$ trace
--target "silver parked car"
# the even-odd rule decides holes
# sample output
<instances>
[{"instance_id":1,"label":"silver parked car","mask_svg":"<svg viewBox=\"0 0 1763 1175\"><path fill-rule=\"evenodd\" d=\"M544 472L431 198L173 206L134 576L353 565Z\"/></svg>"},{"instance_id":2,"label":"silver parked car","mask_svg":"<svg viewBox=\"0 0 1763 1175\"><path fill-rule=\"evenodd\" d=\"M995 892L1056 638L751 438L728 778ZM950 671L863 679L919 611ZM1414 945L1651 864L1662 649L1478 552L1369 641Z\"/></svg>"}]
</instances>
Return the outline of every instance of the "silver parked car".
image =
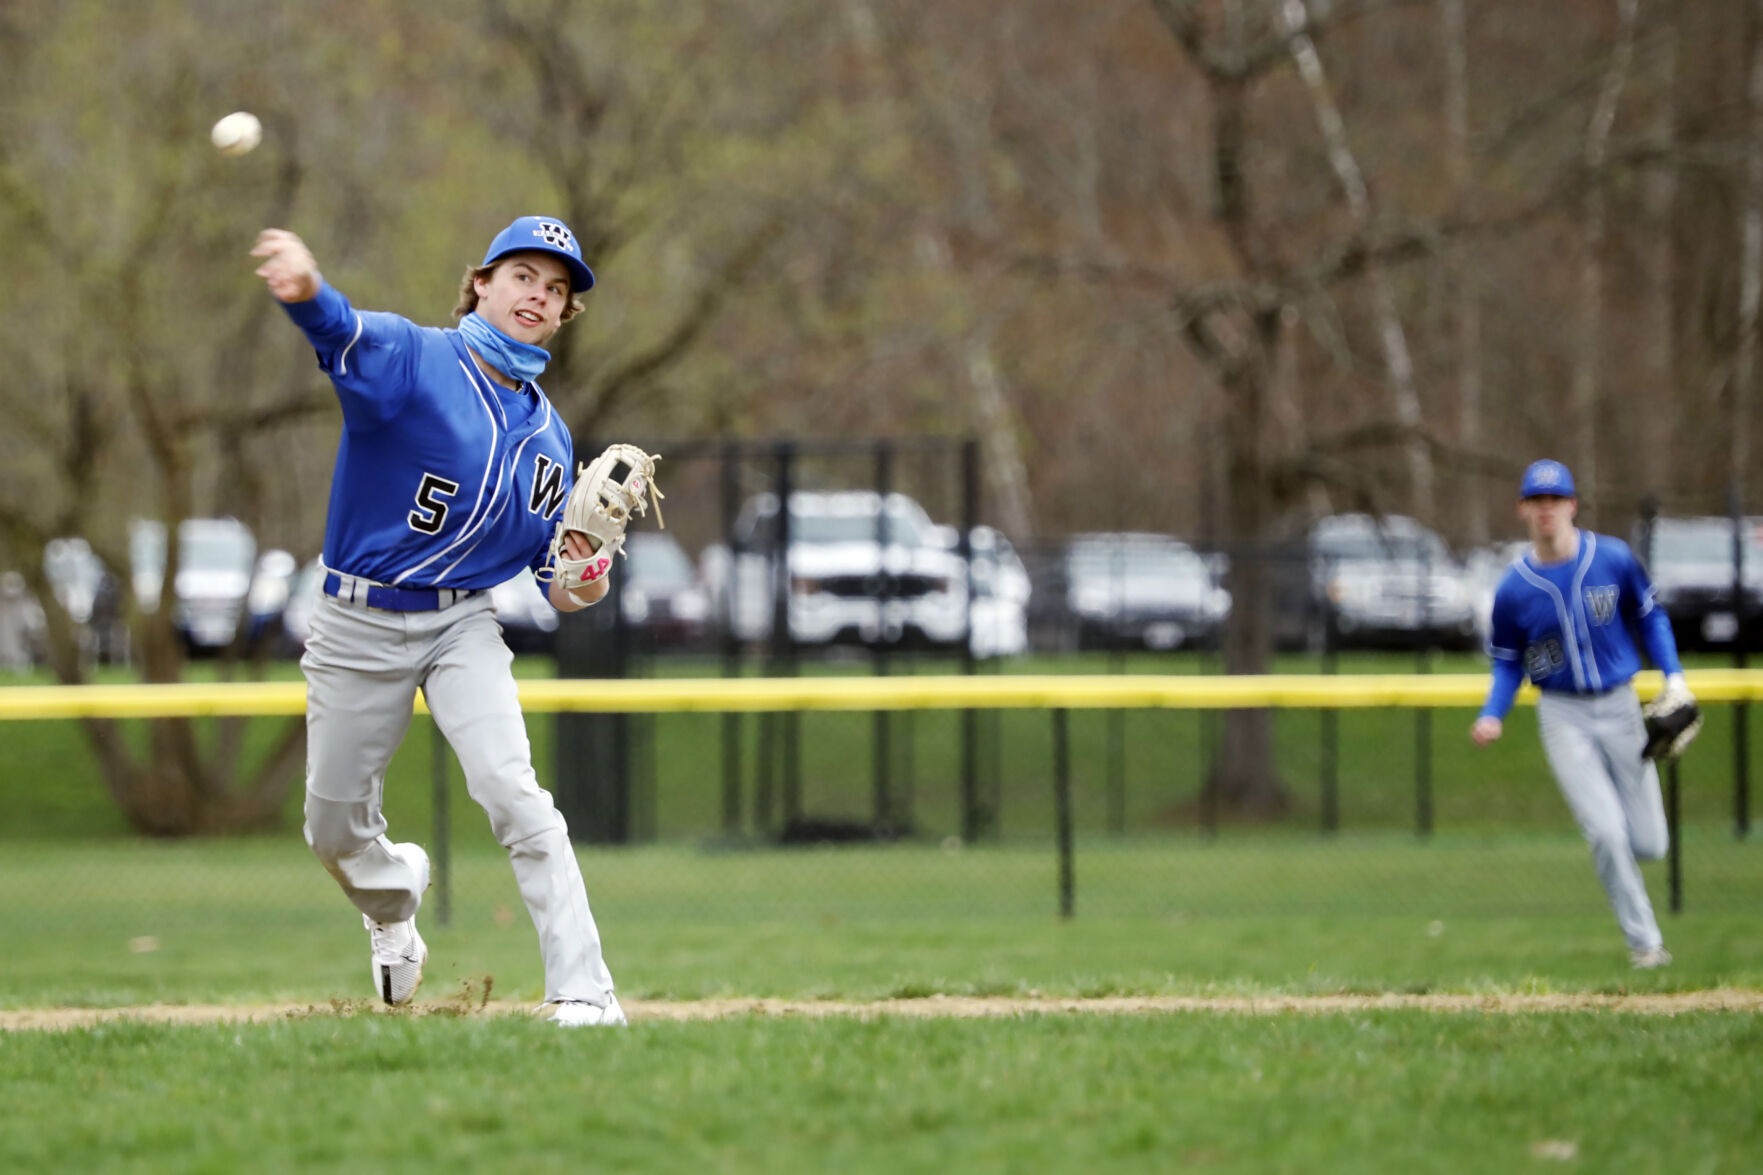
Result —
<instances>
[{"instance_id":1,"label":"silver parked car","mask_svg":"<svg viewBox=\"0 0 1763 1175\"><path fill-rule=\"evenodd\" d=\"M790 497L788 550L782 560L790 634L798 644L906 642L942 646L958 643L967 631L966 567L919 503L904 494L891 493L884 499L874 491L795 492ZM735 520L733 552L719 544L707 549L701 559L704 580L722 618L739 640L767 640L772 633L781 533L777 496L766 492L749 500Z\"/></svg>"},{"instance_id":2,"label":"silver parked car","mask_svg":"<svg viewBox=\"0 0 1763 1175\"><path fill-rule=\"evenodd\" d=\"M1320 519L1309 531L1309 562L1314 615L1331 622L1340 645L1377 645L1473 647L1477 632L1474 589L1465 570L1439 535L1413 518L1400 515L1377 516L1355 512Z\"/></svg>"},{"instance_id":3,"label":"silver parked car","mask_svg":"<svg viewBox=\"0 0 1763 1175\"><path fill-rule=\"evenodd\" d=\"M219 649L232 643L238 633L251 585L257 542L249 528L233 518L184 519L178 526L179 564L171 605L173 624L193 651ZM161 606L166 555L166 540L164 524L151 520L135 520L130 529L131 578L136 598L143 611L154 612Z\"/></svg>"},{"instance_id":4,"label":"silver parked car","mask_svg":"<svg viewBox=\"0 0 1763 1175\"><path fill-rule=\"evenodd\" d=\"M1231 607L1231 595L1220 585L1216 567L1185 543L1165 534L1114 532L1078 535L1069 542L1064 553L1063 579L1066 605L1072 628L1070 642L1081 648L1111 648L1134 647L1158 650L1213 644Z\"/></svg>"},{"instance_id":5,"label":"silver parked car","mask_svg":"<svg viewBox=\"0 0 1763 1175\"><path fill-rule=\"evenodd\" d=\"M274 633L289 598L297 568L293 555L275 548L259 554L255 536L247 525L233 518L189 518L178 524L179 562L171 607L173 624L192 653L219 650L240 638L251 643ZM156 520L137 519L130 526L131 587L142 611L155 612L162 604L166 549L165 526Z\"/></svg>"},{"instance_id":6,"label":"silver parked car","mask_svg":"<svg viewBox=\"0 0 1763 1175\"><path fill-rule=\"evenodd\" d=\"M1699 516L1695 517L1661 517L1653 521L1650 537L1644 530L1636 535L1636 552L1647 566L1655 588L1655 600L1665 608L1680 647L1702 650L1732 649L1738 642L1753 650L1763 645L1763 527L1758 519L1741 519L1737 526L1738 600L1734 598L1735 526L1730 517Z\"/></svg>"}]
</instances>

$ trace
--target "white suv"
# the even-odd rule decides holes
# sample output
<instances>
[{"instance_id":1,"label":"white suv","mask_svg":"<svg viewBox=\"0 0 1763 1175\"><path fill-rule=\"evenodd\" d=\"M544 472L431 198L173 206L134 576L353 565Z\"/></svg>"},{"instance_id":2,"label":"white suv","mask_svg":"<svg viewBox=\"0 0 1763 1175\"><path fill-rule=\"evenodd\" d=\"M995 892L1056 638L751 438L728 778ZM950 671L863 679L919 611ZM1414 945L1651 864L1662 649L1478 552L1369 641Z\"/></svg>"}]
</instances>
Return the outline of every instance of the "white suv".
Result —
<instances>
[{"instance_id":1,"label":"white suv","mask_svg":"<svg viewBox=\"0 0 1763 1175\"><path fill-rule=\"evenodd\" d=\"M893 492L884 499L874 491L798 492L790 494L787 605L790 636L802 644L923 642L935 645L959 644L967 630L966 567L958 553L948 548L925 509L908 496ZM776 597L780 532L776 494L764 493L749 500L735 521L733 555L719 545L706 550L703 560L704 577L717 601L721 617L739 640L759 641L771 636Z\"/></svg>"}]
</instances>

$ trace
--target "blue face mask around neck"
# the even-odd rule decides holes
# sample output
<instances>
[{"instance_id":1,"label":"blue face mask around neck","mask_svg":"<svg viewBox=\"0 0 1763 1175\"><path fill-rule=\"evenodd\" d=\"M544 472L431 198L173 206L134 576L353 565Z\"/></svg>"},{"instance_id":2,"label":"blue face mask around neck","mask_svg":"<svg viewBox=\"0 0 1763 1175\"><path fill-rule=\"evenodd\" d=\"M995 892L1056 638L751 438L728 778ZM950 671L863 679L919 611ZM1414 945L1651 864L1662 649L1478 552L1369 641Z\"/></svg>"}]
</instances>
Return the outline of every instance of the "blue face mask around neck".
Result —
<instances>
[{"instance_id":1,"label":"blue face mask around neck","mask_svg":"<svg viewBox=\"0 0 1763 1175\"><path fill-rule=\"evenodd\" d=\"M489 323L474 311L466 315L459 321L458 328L468 344L483 360L506 375L523 383L536 380L548 363L549 353L542 348L515 340Z\"/></svg>"}]
</instances>

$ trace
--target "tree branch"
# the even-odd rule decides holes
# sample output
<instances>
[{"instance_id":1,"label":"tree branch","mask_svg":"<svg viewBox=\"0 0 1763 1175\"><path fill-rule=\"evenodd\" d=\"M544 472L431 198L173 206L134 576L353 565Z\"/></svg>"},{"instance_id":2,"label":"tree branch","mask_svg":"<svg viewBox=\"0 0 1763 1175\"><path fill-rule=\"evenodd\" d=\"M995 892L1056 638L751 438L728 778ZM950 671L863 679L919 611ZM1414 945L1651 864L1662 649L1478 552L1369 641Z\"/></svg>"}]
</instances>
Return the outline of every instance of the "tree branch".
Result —
<instances>
[{"instance_id":1,"label":"tree branch","mask_svg":"<svg viewBox=\"0 0 1763 1175\"><path fill-rule=\"evenodd\" d=\"M687 310L663 336L604 370L589 398L591 407L584 418L571 423L575 435L592 435L624 394L635 389L680 358L695 339L714 321L723 303L784 229L782 218L770 220L741 244L711 280L700 290Z\"/></svg>"}]
</instances>

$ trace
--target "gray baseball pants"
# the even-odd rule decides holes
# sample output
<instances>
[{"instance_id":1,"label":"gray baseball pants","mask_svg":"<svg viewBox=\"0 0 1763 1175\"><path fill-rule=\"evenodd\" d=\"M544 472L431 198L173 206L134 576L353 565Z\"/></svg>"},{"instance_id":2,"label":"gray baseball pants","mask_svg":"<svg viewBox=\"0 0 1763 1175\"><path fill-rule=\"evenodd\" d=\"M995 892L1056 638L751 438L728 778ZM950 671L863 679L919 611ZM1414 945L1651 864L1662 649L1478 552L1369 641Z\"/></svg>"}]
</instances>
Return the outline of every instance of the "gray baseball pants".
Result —
<instances>
[{"instance_id":1,"label":"gray baseball pants","mask_svg":"<svg viewBox=\"0 0 1763 1175\"><path fill-rule=\"evenodd\" d=\"M301 665L308 683L305 839L359 910L378 922L395 922L415 916L428 880L392 850L381 809L385 770L410 724L418 687L462 765L469 794L487 812L497 841L507 848L519 890L538 932L548 1000L581 1000L603 1006L614 988L564 819L537 781L508 651L486 592L437 612L388 612L319 596Z\"/></svg>"},{"instance_id":2,"label":"gray baseball pants","mask_svg":"<svg viewBox=\"0 0 1763 1175\"><path fill-rule=\"evenodd\" d=\"M1538 699L1539 724L1546 755L1562 792L1589 845L1597 872L1630 949L1643 950L1661 947L1662 938L1637 861L1661 859L1668 850L1668 831L1656 765L1640 758L1647 739L1639 701L1631 686L1623 686L1599 696L1576 696L1545 690Z\"/></svg>"}]
</instances>

